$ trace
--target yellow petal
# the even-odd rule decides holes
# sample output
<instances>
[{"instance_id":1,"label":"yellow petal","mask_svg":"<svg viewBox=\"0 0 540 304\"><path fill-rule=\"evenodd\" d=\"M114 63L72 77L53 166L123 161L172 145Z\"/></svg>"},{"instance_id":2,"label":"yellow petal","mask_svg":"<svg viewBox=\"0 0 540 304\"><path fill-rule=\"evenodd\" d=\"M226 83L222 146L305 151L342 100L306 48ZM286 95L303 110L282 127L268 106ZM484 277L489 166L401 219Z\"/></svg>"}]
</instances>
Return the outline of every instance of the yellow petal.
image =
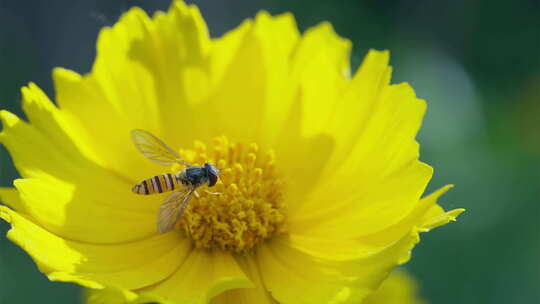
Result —
<instances>
[{"instance_id":1,"label":"yellow petal","mask_svg":"<svg viewBox=\"0 0 540 304\"><path fill-rule=\"evenodd\" d=\"M338 233L332 237L315 235L310 233L302 235L290 234L274 238L268 245L263 245L258 252L258 259L266 286L280 303L311 303L321 299L326 303L358 303L378 286L392 267L407 262L411 256L411 250L419 240L419 234L453 219L464 210L460 209L444 212L437 204L437 198L451 186L446 186L418 202L413 210L397 223L379 232L358 238L347 238ZM307 295L305 300L295 301L297 290L301 290ZM348 228L354 230L354 225Z\"/></svg>"},{"instance_id":2,"label":"yellow petal","mask_svg":"<svg viewBox=\"0 0 540 304\"><path fill-rule=\"evenodd\" d=\"M91 184L76 185L51 178L47 179L20 179L15 181L15 185L19 193L22 202L18 210L30 216L38 223L50 231L68 239L99 244L122 242L139 239L156 233L156 218L160 197L151 202L145 201L138 196L130 200L129 195L136 196L124 187L125 194L115 196L113 191L102 194ZM153 209L147 207L153 205ZM146 210L139 207L144 206Z\"/></svg>"},{"instance_id":3,"label":"yellow petal","mask_svg":"<svg viewBox=\"0 0 540 304\"><path fill-rule=\"evenodd\" d=\"M237 256L236 259L243 270L254 284L254 288L240 288L228 290L215 297L210 303L213 304L250 304L254 303L261 304L273 304L277 303L270 295L265 288L257 262L253 256L249 255Z\"/></svg>"},{"instance_id":4,"label":"yellow petal","mask_svg":"<svg viewBox=\"0 0 540 304\"><path fill-rule=\"evenodd\" d=\"M260 105L263 110L260 131L258 141L262 146L273 147L285 130L284 122L291 117L289 114L296 95L297 83L292 77L294 77L294 62L298 47L301 42L301 37L299 32L293 15L288 13L276 16L269 16L265 13L261 13L257 16L254 31L256 37L260 40L261 56L265 63L262 67L266 80L263 101Z\"/></svg>"},{"instance_id":5,"label":"yellow petal","mask_svg":"<svg viewBox=\"0 0 540 304\"><path fill-rule=\"evenodd\" d=\"M231 60L235 57L247 34L252 28L253 24L252 20L248 19L243 22L236 28L226 33L221 37L212 40L210 58L210 65L212 81L212 85L218 85L223 79L224 75L230 67Z\"/></svg>"},{"instance_id":6,"label":"yellow petal","mask_svg":"<svg viewBox=\"0 0 540 304\"><path fill-rule=\"evenodd\" d=\"M270 296L263 286L262 280L254 258L249 256L239 256L235 258L238 264L254 284L255 286L251 288L240 288L230 289L223 292L214 297L210 302L212 304L250 304L254 303L261 304L273 304L277 303ZM147 303L152 302L154 298L147 294L137 297L133 293L124 291L114 288L106 288L104 289L85 289L85 296L86 304L124 304Z\"/></svg>"},{"instance_id":7,"label":"yellow petal","mask_svg":"<svg viewBox=\"0 0 540 304\"><path fill-rule=\"evenodd\" d=\"M76 175L82 175L80 170L85 170L90 177L96 174L104 175L110 178L112 174L102 168L99 160L90 148L78 122L56 108L43 92L34 83L22 89L23 95L23 108L31 123L27 124L16 116L6 111L0 111L0 118L4 127L0 136L0 140L8 149L19 172L24 177L35 177L41 175L50 175L65 179L69 179ZM34 153L37 149L41 153Z\"/></svg>"},{"instance_id":8,"label":"yellow petal","mask_svg":"<svg viewBox=\"0 0 540 304\"><path fill-rule=\"evenodd\" d=\"M80 155L95 161L99 162L87 140L78 121L58 109L38 86L31 82L28 86L21 89L23 102L23 109L33 127L40 131L52 144L62 148L66 154L75 155Z\"/></svg>"},{"instance_id":9,"label":"yellow petal","mask_svg":"<svg viewBox=\"0 0 540 304\"><path fill-rule=\"evenodd\" d=\"M424 221L421 227L428 231L432 229L446 224L452 221L455 221L458 216L466 210L461 208L454 209L446 212L439 206L435 204L424 216Z\"/></svg>"},{"instance_id":10,"label":"yellow petal","mask_svg":"<svg viewBox=\"0 0 540 304\"><path fill-rule=\"evenodd\" d=\"M266 287L277 301L284 304L293 303L297 304L308 303L360 303L368 295L374 291L386 276L390 268L406 260L411 249L418 241L418 235L415 231L408 234L394 244L364 257L344 260L339 260L314 256L291 243L285 238L278 238L261 246L257 252L257 257L264 283Z\"/></svg>"},{"instance_id":11,"label":"yellow petal","mask_svg":"<svg viewBox=\"0 0 540 304\"><path fill-rule=\"evenodd\" d=\"M0 139L10 152L17 169L25 179L14 182L21 196L21 201L17 209L33 218L41 225L52 232L73 240L96 243L104 243L123 242L141 238L155 233L155 216L162 198L158 197L150 201L133 194L130 190L133 184L123 179L86 157L73 142L58 133L50 115L55 111L38 110L36 109L28 111L30 117L45 129L39 130L33 125L25 123L9 112L4 111L0 112L4 128L1 134ZM48 128L44 122L50 122ZM90 213L94 218L87 218Z\"/></svg>"},{"instance_id":12,"label":"yellow petal","mask_svg":"<svg viewBox=\"0 0 540 304\"><path fill-rule=\"evenodd\" d=\"M151 164L147 164L133 146L129 135L132 127L126 124L118 112L108 100L99 85L92 76L83 77L75 72L59 68L53 70L53 77L56 94L56 99L63 113L79 121L81 128L81 132L86 138L103 167L116 173L120 176L127 178L146 178L151 171Z\"/></svg>"},{"instance_id":13,"label":"yellow petal","mask_svg":"<svg viewBox=\"0 0 540 304\"><path fill-rule=\"evenodd\" d=\"M48 126L43 129L39 129L21 120L15 115L6 111L0 111L0 118L2 122L3 129L0 135L0 142L7 148L11 155L15 165L20 174L24 177L53 176L64 179L68 179L76 175L82 175L80 170L88 170L88 175L97 174L102 174L109 177L112 175L89 159L73 141L70 137L66 136L61 131L55 132L60 126L55 124L52 112L41 110L39 114L30 110L26 114L31 117L39 117L43 124L38 123L37 126ZM41 153L34 153L37 149Z\"/></svg>"},{"instance_id":14,"label":"yellow petal","mask_svg":"<svg viewBox=\"0 0 540 304\"><path fill-rule=\"evenodd\" d=\"M157 165L149 163L137 152L130 140L129 133L132 129L142 129L149 130L174 148L191 146L195 134L204 133L205 126L200 111L195 114L192 105L205 100L208 93L208 53L210 40L204 23L197 8L178 1L174 1L168 14L157 13L152 20L139 8L130 9L112 28L106 28L101 31L98 40L96 61L91 74L83 77L73 72L56 68L54 75L58 102L64 111L79 120L89 141L95 149L95 153L106 163L106 167L114 170L123 176L145 178L159 170ZM196 129L199 124L202 130Z\"/></svg>"},{"instance_id":15,"label":"yellow petal","mask_svg":"<svg viewBox=\"0 0 540 304\"><path fill-rule=\"evenodd\" d=\"M419 304L426 303L418 296L418 287L416 282L408 273L403 270L394 270L389 276L381 285L376 292L369 296L363 303L366 304Z\"/></svg>"},{"instance_id":16,"label":"yellow petal","mask_svg":"<svg viewBox=\"0 0 540 304\"><path fill-rule=\"evenodd\" d=\"M186 104L194 101L190 99L198 87L193 85L192 74L184 75L187 70L197 69L205 73L205 59L210 46L210 41L205 23L196 7L187 5L180 1L174 1L167 15L159 11L151 20L141 8L131 8L111 29L104 29L100 34L97 44L97 56L92 73L104 94L128 123L143 124L147 121L153 125L147 125L150 130L163 131L163 126L170 126L179 123L178 118ZM171 70L171 66L178 67Z\"/></svg>"},{"instance_id":17,"label":"yellow petal","mask_svg":"<svg viewBox=\"0 0 540 304\"><path fill-rule=\"evenodd\" d=\"M66 240L45 230L17 213L5 207L0 206L0 217L10 223L12 227L7 234L8 238L20 246L33 258L40 270L44 273L53 281L62 281L75 282L87 287L98 288L105 286L113 286L128 289L141 288L153 284L170 276L179 265L183 263L191 247L188 241L184 240L177 234L166 234L139 241L112 245L97 245Z\"/></svg>"},{"instance_id":18,"label":"yellow petal","mask_svg":"<svg viewBox=\"0 0 540 304\"><path fill-rule=\"evenodd\" d=\"M242 288L252 288L253 284L238 265L232 256L228 253L218 250L210 251L202 249L196 249L191 251L189 255L173 275L158 284L137 291L142 295L160 302L167 303L200 304L207 303L215 296L229 289Z\"/></svg>"},{"instance_id":19,"label":"yellow petal","mask_svg":"<svg viewBox=\"0 0 540 304\"><path fill-rule=\"evenodd\" d=\"M383 246L396 241L400 238L408 231L416 229L421 232L426 232L432 229L455 220L458 215L465 211L464 209L456 209L448 211L444 211L437 203L438 198L451 188L454 185L447 185L423 198L416 204L415 208L400 221L386 229L370 235L365 235L359 239L364 243L373 246Z\"/></svg>"},{"instance_id":20,"label":"yellow petal","mask_svg":"<svg viewBox=\"0 0 540 304\"><path fill-rule=\"evenodd\" d=\"M362 242L355 239L343 239L338 237L334 238L322 238L310 235L292 234L287 234L276 239L275 242L281 242L298 249L312 256L325 259L326 258L331 258L337 261L343 261L367 257L378 251L384 249L384 247L377 244L372 244L368 242Z\"/></svg>"},{"instance_id":21,"label":"yellow petal","mask_svg":"<svg viewBox=\"0 0 540 304\"><path fill-rule=\"evenodd\" d=\"M83 295L85 304L146 304L155 303L152 299L145 296L141 296L131 291L125 289L121 289L109 286L109 287L97 289L91 288L86 288Z\"/></svg>"},{"instance_id":22,"label":"yellow petal","mask_svg":"<svg viewBox=\"0 0 540 304\"><path fill-rule=\"evenodd\" d=\"M412 231L426 232L433 228L447 223L454 220L464 209L457 209L446 212L437 204L437 199L449 189L453 185L448 185L418 201L414 208L399 221L391 225L384 229L371 234L357 236L353 233L338 233L345 230L345 228L335 229L337 231L334 237L330 237L313 233L297 234L290 234L288 237L289 244L306 252L312 255L324 258L331 258L337 260L344 260L358 258L362 258L374 252L380 251L390 244L394 244ZM354 238L347 238L347 234L355 236ZM354 230L355 225L348 228Z\"/></svg>"},{"instance_id":23,"label":"yellow petal","mask_svg":"<svg viewBox=\"0 0 540 304\"><path fill-rule=\"evenodd\" d=\"M432 169L428 166L418 162L413 162L407 167L393 175L381 180L367 182L363 184L354 185L354 180L350 185L327 189L328 193L321 193L319 197L311 197L308 205L302 211L291 213L290 218L291 233L308 234L323 238L356 238L376 233L396 224L414 210L432 174ZM349 188L354 189L355 193L344 196L341 191L347 192Z\"/></svg>"},{"instance_id":24,"label":"yellow petal","mask_svg":"<svg viewBox=\"0 0 540 304\"><path fill-rule=\"evenodd\" d=\"M321 133L331 135L334 139L335 148L331 156L327 161L324 174L334 175L338 168L349 173L352 169L356 174L360 168L351 163L347 163L349 158L358 161L358 155L370 149L386 150L386 147L379 147L380 142L387 138L374 136L373 130L376 130L375 126L384 126L386 122L391 121L380 109L392 110L396 105L388 105L389 101L383 102L383 91L388 90L389 86L391 71L389 64L389 52L370 50L352 79L342 93L337 104ZM399 105L402 98L395 100L389 100ZM373 141L367 141L367 136L374 137ZM400 136L397 134L384 134L390 136ZM370 163L368 159L362 158L365 162ZM384 128L377 131L385 131ZM369 155L373 157L377 155Z\"/></svg>"},{"instance_id":25,"label":"yellow petal","mask_svg":"<svg viewBox=\"0 0 540 304\"><path fill-rule=\"evenodd\" d=\"M321 173L324 178L304 200L291 206L293 229L319 229L314 226L326 226L335 231L337 222L345 223L340 227L348 227L359 222L359 227L355 228L357 236L373 233L389 226L400 220L414 208L431 177L432 168L418 161L418 145L414 139L425 110L425 102L416 98L411 88L407 84L389 86L388 53L371 51L368 55L351 84L350 88L343 101L343 110L349 109L339 115L340 120L333 120L329 128L337 137L334 150ZM342 144L353 141L354 145ZM350 106L353 101L355 106Z\"/></svg>"},{"instance_id":26,"label":"yellow petal","mask_svg":"<svg viewBox=\"0 0 540 304\"><path fill-rule=\"evenodd\" d=\"M415 140L416 134L420 127L426 108L425 102L417 98L412 88L407 84L400 84L396 85L386 85L379 89L378 94L374 97L368 114L364 114L364 119L360 119L362 127L358 135L351 138L355 140L355 145L344 161L338 176L364 178L384 178L412 162L417 161L419 153L418 144Z\"/></svg>"},{"instance_id":27,"label":"yellow petal","mask_svg":"<svg viewBox=\"0 0 540 304\"><path fill-rule=\"evenodd\" d=\"M297 78L298 86L302 107L301 112L301 136L310 137L327 132L327 128L337 106L342 100L345 89L349 86L350 76L349 58L351 47L351 42L338 36L329 23L325 22L307 30L304 34L295 51L293 72Z\"/></svg>"},{"instance_id":28,"label":"yellow petal","mask_svg":"<svg viewBox=\"0 0 540 304\"><path fill-rule=\"evenodd\" d=\"M93 71L96 79L112 103L118 105L127 119L127 124L151 131L166 141L176 145L180 143L176 140L184 138L178 136L178 132L193 129L190 123L201 117L193 117L190 106L204 100L208 93L208 73L207 60L210 44L210 40L205 23L196 7L187 5L180 1L173 1L168 14L158 12L150 21L141 9L134 8L124 15L118 23L109 32L103 31L98 42L98 53ZM150 84L143 92L139 92L140 85ZM134 75L126 75L126 70L130 71ZM137 99L138 94L138 100L133 105L133 98ZM142 79L132 79L143 75Z\"/></svg>"},{"instance_id":29,"label":"yellow petal","mask_svg":"<svg viewBox=\"0 0 540 304\"><path fill-rule=\"evenodd\" d=\"M289 14L271 18L267 13L263 12L258 14L253 24L247 22L238 29L223 38L217 40L215 52L225 47L231 47L235 52L219 58L216 62L219 68L223 70L220 80L212 94L206 107L207 116L212 119L208 123L212 125L211 133L216 134L225 134L234 141L251 142L255 141L264 146L268 146L268 140L265 136L261 136L262 132L269 132L264 126L274 123L265 119L282 119L282 117L276 118L274 114L265 116L265 113L274 107L274 103L279 103L278 108L283 103L291 103L283 94L287 87L289 76L289 57L298 38L298 33L293 20ZM225 69L221 60L228 59L228 64ZM285 104L284 110L288 109Z\"/></svg>"},{"instance_id":30,"label":"yellow petal","mask_svg":"<svg viewBox=\"0 0 540 304\"><path fill-rule=\"evenodd\" d=\"M353 155L352 151L355 146L365 150L368 142L360 140L360 136L371 121L374 109L379 103L381 90L388 85L390 73L388 52L370 51L352 80L347 77L348 65L344 62L348 60L350 45L347 41L335 36L329 25L324 24L307 33L314 38L309 39L307 34L303 41L319 44L317 49L327 49L323 54L332 54L335 60L320 65L325 69L324 73L306 73L303 80L311 85L302 87L299 97L303 105L293 109L290 116L291 123L286 126L283 137L289 140L283 146L284 154L293 159L287 159L287 167L294 167L287 174L298 175L288 180L291 198L295 203L290 206L291 214L300 214L311 208L320 208L321 200L312 200L301 197L308 195L317 198L333 197L344 189L357 189L357 187L345 187L345 181L360 182L360 177L351 174L351 170L358 175L360 168L346 159ZM316 98L321 92L320 87L326 87L330 82L338 87L332 88L325 98ZM299 62L309 62L313 59L309 51L318 53L311 48L306 49L303 61L299 55ZM310 117L307 121L318 122L305 125L301 108L305 108ZM370 146L377 147L377 143L369 142ZM341 175L337 175L339 169L345 171ZM311 98L304 100L304 93ZM295 132L299 133L294 139ZM325 59L318 58L319 62ZM309 93L304 91L310 89Z\"/></svg>"},{"instance_id":31,"label":"yellow petal","mask_svg":"<svg viewBox=\"0 0 540 304\"><path fill-rule=\"evenodd\" d=\"M108 287L110 288L96 289L86 288L84 291L84 304L115 304L140 303L142 302L136 301L137 297L134 293L116 288Z\"/></svg>"},{"instance_id":32,"label":"yellow petal","mask_svg":"<svg viewBox=\"0 0 540 304\"><path fill-rule=\"evenodd\" d=\"M350 41L338 37L328 23L323 23L307 31L299 41L291 61L291 77L289 87L285 95L273 101L265 116L272 117L272 124L265 127L265 137L272 139L277 136L275 147L278 160L277 164L284 173L288 190L288 199L295 202L302 201L307 192L311 191L318 182L322 172L335 148L334 136L327 133L328 124L337 106L341 103L344 92L349 82L349 54L351 46ZM287 98L293 98L291 103ZM296 203L292 206L294 210Z\"/></svg>"}]
</instances>

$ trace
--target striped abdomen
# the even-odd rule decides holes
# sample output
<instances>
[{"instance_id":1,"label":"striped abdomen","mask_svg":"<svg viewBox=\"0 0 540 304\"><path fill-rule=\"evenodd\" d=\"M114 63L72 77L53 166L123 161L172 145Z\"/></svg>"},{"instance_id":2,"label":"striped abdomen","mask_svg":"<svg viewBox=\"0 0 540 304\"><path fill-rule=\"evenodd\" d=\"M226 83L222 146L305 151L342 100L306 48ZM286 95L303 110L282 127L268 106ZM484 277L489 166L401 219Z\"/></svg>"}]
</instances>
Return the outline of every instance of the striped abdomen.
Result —
<instances>
[{"instance_id":1,"label":"striped abdomen","mask_svg":"<svg viewBox=\"0 0 540 304\"><path fill-rule=\"evenodd\" d=\"M170 173L162 174L145 180L141 182L132 188L132 190L134 193L146 195L151 194L167 192L179 188L179 184L176 176Z\"/></svg>"}]
</instances>

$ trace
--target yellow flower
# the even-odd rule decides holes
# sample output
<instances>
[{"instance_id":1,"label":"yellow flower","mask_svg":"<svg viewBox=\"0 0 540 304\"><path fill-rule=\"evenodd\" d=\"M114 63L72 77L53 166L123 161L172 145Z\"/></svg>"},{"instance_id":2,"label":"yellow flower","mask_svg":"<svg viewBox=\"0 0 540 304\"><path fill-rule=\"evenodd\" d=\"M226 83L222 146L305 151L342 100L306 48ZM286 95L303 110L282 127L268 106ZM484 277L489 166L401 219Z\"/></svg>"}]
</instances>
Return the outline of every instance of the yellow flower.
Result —
<instances>
[{"instance_id":1,"label":"yellow flower","mask_svg":"<svg viewBox=\"0 0 540 304\"><path fill-rule=\"evenodd\" d=\"M363 304L421 304L426 303L418 296L418 289L416 281L406 272L403 270L394 270L389 276L381 285L378 290L366 298Z\"/></svg>"},{"instance_id":2,"label":"yellow flower","mask_svg":"<svg viewBox=\"0 0 540 304\"><path fill-rule=\"evenodd\" d=\"M426 107L407 84L390 85L389 52L370 51L354 77L349 74L350 42L337 36L326 22L300 35L290 13L274 17L263 12L222 37L211 39L197 8L177 1L167 13L158 13L151 19L138 7L127 12L114 27L101 30L97 44L97 58L90 74L82 76L70 70L55 69L53 75L58 107L33 83L23 89L23 107L29 123L4 110L0 115L4 127L0 141L7 147L22 178L14 181L14 189L1 189L2 201L12 208L0 207L0 217L13 225L7 237L27 251L50 280L74 282L90 288L116 288L133 297L170 303L322 303L358 303L375 290L393 266L407 261L420 233L453 220L462 210L445 211L435 202L448 186L420 200L433 169L418 160L418 145L414 139ZM161 167L145 159L136 149L128 136L134 128L152 132L190 161L199 164L208 161L222 169L221 181L213 188L221 195L202 194L193 200L174 231L158 235L155 217L166 194L147 196L132 194L131 188L143 179L182 168Z\"/></svg>"}]
</instances>

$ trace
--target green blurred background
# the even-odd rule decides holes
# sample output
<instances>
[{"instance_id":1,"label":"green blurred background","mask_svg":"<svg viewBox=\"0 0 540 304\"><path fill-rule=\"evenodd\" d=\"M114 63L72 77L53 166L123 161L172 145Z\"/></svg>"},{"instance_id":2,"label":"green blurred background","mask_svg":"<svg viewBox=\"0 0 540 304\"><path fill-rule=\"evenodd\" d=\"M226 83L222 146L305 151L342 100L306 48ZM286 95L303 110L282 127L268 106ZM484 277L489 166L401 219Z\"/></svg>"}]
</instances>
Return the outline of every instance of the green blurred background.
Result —
<instances>
[{"instance_id":1,"label":"green blurred background","mask_svg":"<svg viewBox=\"0 0 540 304\"><path fill-rule=\"evenodd\" d=\"M445 208L465 207L467 211L459 221L422 236L423 240L415 249L413 259L407 266L420 283L422 296L431 303L540 303L540 1L461 0L457 1L399 0L376 1L268 0L222 1L196 1L205 17L213 36L219 36L262 9L275 13L293 12L302 31L326 19L331 22L339 34L353 41L352 65L356 67L369 48L392 50L393 82L409 81L420 97L428 100L428 111L420 134L421 158L436 169L428 192L450 182L457 186L441 199ZM28 1L0 0L0 107L21 115L19 88L30 81L38 83L50 96L54 96L50 75L52 67L61 66L83 73L89 71L95 54L95 39L100 28L111 24L132 5L142 6L148 13L169 8L169 1L87 0ZM2 222L0 228L0 303L79 303L79 290L75 285L48 282L24 252L3 237L9 226ZM0 148L0 186L9 186L17 174L6 151Z\"/></svg>"}]
</instances>

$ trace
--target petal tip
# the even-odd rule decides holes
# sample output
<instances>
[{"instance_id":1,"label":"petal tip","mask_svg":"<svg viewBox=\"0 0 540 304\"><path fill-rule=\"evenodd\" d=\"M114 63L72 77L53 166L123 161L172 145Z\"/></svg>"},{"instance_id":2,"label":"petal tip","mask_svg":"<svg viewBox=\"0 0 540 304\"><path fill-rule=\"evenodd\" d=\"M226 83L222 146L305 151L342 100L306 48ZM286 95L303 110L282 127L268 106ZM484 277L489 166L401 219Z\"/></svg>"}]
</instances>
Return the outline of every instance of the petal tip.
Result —
<instances>
[{"instance_id":1,"label":"petal tip","mask_svg":"<svg viewBox=\"0 0 540 304\"><path fill-rule=\"evenodd\" d=\"M462 213L466 211L466 209L462 208L459 208L451 210L446 213L451 221L457 221L457 217L461 215Z\"/></svg>"},{"instance_id":2,"label":"petal tip","mask_svg":"<svg viewBox=\"0 0 540 304\"><path fill-rule=\"evenodd\" d=\"M459 209L454 209L443 213L437 216L430 219L423 226L422 224L422 228L427 229L427 231L429 231L435 228L448 224L448 223L457 221L457 217L466 210L462 208L457 208Z\"/></svg>"},{"instance_id":3,"label":"petal tip","mask_svg":"<svg viewBox=\"0 0 540 304\"><path fill-rule=\"evenodd\" d=\"M4 127L13 127L19 120L19 118L14 114L6 110L0 110L0 121Z\"/></svg>"},{"instance_id":4,"label":"petal tip","mask_svg":"<svg viewBox=\"0 0 540 304\"><path fill-rule=\"evenodd\" d=\"M275 18L287 20L289 22L291 22L296 28L296 20L294 16L295 15L290 12L285 12L275 16Z\"/></svg>"},{"instance_id":5,"label":"petal tip","mask_svg":"<svg viewBox=\"0 0 540 304\"><path fill-rule=\"evenodd\" d=\"M68 79L72 81L79 81L82 77L80 74L72 70L61 67L54 67L52 71L52 76L56 83L56 78L64 78Z\"/></svg>"},{"instance_id":6,"label":"petal tip","mask_svg":"<svg viewBox=\"0 0 540 304\"><path fill-rule=\"evenodd\" d=\"M426 198L430 197L434 199L435 203L437 199L444 194L449 190L455 187L453 184L448 184L438 189L434 192L425 197Z\"/></svg>"},{"instance_id":7,"label":"petal tip","mask_svg":"<svg viewBox=\"0 0 540 304\"><path fill-rule=\"evenodd\" d=\"M12 218L10 213L11 211L8 207L4 206L0 206L0 218L7 222L11 224L12 222Z\"/></svg>"},{"instance_id":8,"label":"petal tip","mask_svg":"<svg viewBox=\"0 0 540 304\"><path fill-rule=\"evenodd\" d=\"M369 58L377 59L380 60L384 60L388 64L390 57L390 52L389 50L385 50L369 49L367 56Z\"/></svg>"},{"instance_id":9,"label":"petal tip","mask_svg":"<svg viewBox=\"0 0 540 304\"><path fill-rule=\"evenodd\" d=\"M185 9L189 6L184 2L186 1L178 0L173 0L170 6L170 9Z\"/></svg>"},{"instance_id":10,"label":"petal tip","mask_svg":"<svg viewBox=\"0 0 540 304\"><path fill-rule=\"evenodd\" d=\"M271 14L268 11L264 10L260 10L256 15L255 19L257 22L261 21L265 21L270 19L272 18Z\"/></svg>"},{"instance_id":11,"label":"petal tip","mask_svg":"<svg viewBox=\"0 0 540 304\"><path fill-rule=\"evenodd\" d=\"M52 78L54 86L54 89L56 93L56 100L60 107L62 105L62 101L65 91L70 91L70 87L81 82L84 76L74 71L65 68L59 67L54 67L52 73Z\"/></svg>"}]
</instances>

